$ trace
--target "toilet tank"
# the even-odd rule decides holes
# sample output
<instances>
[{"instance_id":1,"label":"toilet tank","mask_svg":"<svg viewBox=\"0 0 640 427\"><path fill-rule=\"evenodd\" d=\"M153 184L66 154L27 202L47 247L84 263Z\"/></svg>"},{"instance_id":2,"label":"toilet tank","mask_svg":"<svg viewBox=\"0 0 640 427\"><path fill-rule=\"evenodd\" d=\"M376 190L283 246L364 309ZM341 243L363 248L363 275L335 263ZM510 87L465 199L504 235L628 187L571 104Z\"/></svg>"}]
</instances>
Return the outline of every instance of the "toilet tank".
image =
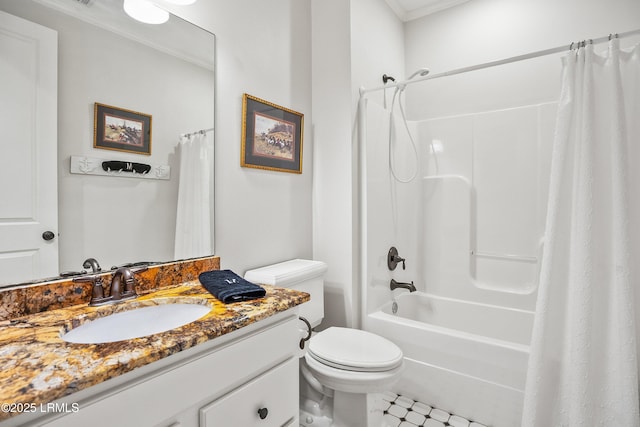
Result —
<instances>
[{"instance_id":1,"label":"toilet tank","mask_svg":"<svg viewBox=\"0 0 640 427\"><path fill-rule=\"evenodd\" d=\"M297 259L287 261L247 271L244 276L245 279L258 284L265 284L302 291L310 294L310 301L299 306L299 313L309 321L313 327L318 326L324 317L324 294L323 290L324 280L324 275L328 267L324 262L318 261Z\"/></svg>"}]
</instances>

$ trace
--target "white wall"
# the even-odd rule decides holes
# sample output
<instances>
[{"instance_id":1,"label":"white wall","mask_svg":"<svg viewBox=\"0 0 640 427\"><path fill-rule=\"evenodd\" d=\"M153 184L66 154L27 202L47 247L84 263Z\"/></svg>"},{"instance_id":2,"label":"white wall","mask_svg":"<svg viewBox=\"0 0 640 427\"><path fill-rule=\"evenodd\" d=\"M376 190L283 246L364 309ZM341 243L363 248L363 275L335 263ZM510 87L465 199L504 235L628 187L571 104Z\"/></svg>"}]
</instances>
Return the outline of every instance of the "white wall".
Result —
<instances>
[{"instance_id":1,"label":"white wall","mask_svg":"<svg viewBox=\"0 0 640 427\"><path fill-rule=\"evenodd\" d=\"M197 2L191 6L173 8L179 15L216 34L216 63L215 232L216 255L220 255L222 268L232 269L241 275L248 269L293 258L310 258L312 254L311 232L312 226L311 190L314 139L312 132L311 103L311 6L309 1L293 0L254 1L250 0L210 0ZM246 93L305 114L302 175L240 168L242 93Z\"/></svg>"},{"instance_id":2,"label":"white wall","mask_svg":"<svg viewBox=\"0 0 640 427\"><path fill-rule=\"evenodd\" d=\"M425 66L431 69L432 74L564 45L568 47L571 42L637 29L640 25L640 3L634 0L568 0L564 1L546 0L473 0L461 5L406 23L405 35L407 71ZM415 84L407 92L407 106L410 115L414 120L552 101L559 95L560 54L470 73L456 77L449 77Z\"/></svg>"},{"instance_id":3,"label":"white wall","mask_svg":"<svg viewBox=\"0 0 640 427\"><path fill-rule=\"evenodd\" d=\"M383 0L312 0L313 76L313 109L315 150L314 177L314 231L313 250L314 258L328 262L329 268L325 283L325 325L359 325L359 250L358 231L359 227L357 181L357 153L355 125L359 86L380 85L383 73L401 76L404 70L403 28L401 23Z\"/></svg>"},{"instance_id":4,"label":"white wall","mask_svg":"<svg viewBox=\"0 0 640 427\"><path fill-rule=\"evenodd\" d=\"M352 188L351 105L350 58L351 54L349 25L350 17L349 3L341 0L312 0L312 73L314 152L313 207L313 258L327 263L329 267L325 277L325 317L323 325L352 325L352 285L354 281L353 260Z\"/></svg>"},{"instance_id":5,"label":"white wall","mask_svg":"<svg viewBox=\"0 0 640 427\"><path fill-rule=\"evenodd\" d=\"M313 145L311 111L311 83L310 2L297 0L233 1L199 1L190 7L174 7L175 13L217 35L215 111L216 120L215 153L215 253L221 257L222 268L231 268L241 274L247 269L296 257L311 258L311 192ZM167 82L166 90L153 96L132 97L126 106L137 111L150 112L166 107L167 114L154 113L154 138L151 158L137 156L150 163L172 164L174 174L170 182L107 178L107 185L101 183L101 178L69 176L67 157L71 154L105 154L104 150L92 150L92 102L97 101L125 107L124 102L110 95L109 82L118 86L118 74L115 70L108 79L96 80L90 104L73 107L81 113L64 115L68 105L61 101L60 156L60 189L62 269L78 269L84 257L95 256L104 266L129 261L167 259L173 256L177 170L173 149L178 133L204 128L200 122L177 130L170 126L171 117L201 114L212 116L213 88L210 93L199 93L209 101L209 110L197 105L177 106L179 99L194 103L196 94L191 89L193 81ZM302 175L240 168L242 93L247 93L305 114ZM91 63L72 64L78 71L71 75L61 68L60 90L92 80L92 67L100 68L106 59L97 50ZM61 55L65 55L64 41L77 48L91 50L95 48L85 37L61 36ZM158 74L151 59L144 57L147 79L156 79ZM105 216L119 217L120 228L105 228ZM100 243L106 240L116 242L116 250L106 253ZM113 153L113 158L123 158L122 153ZM53 19L51 26L64 21Z\"/></svg>"},{"instance_id":6,"label":"white wall","mask_svg":"<svg viewBox=\"0 0 640 427\"><path fill-rule=\"evenodd\" d=\"M213 127L214 116L214 77L213 72L35 3L2 1L1 6L5 10L58 31L59 46L58 75L58 187L60 270L80 271L84 258L95 257L106 268L127 262L140 261L166 261L172 259L176 212L178 167L174 150L180 133ZM150 114L152 121L151 156L93 148L94 102ZM71 155L172 166L172 179L167 181L132 178L88 176L69 174Z\"/></svg>"}]
</instances>

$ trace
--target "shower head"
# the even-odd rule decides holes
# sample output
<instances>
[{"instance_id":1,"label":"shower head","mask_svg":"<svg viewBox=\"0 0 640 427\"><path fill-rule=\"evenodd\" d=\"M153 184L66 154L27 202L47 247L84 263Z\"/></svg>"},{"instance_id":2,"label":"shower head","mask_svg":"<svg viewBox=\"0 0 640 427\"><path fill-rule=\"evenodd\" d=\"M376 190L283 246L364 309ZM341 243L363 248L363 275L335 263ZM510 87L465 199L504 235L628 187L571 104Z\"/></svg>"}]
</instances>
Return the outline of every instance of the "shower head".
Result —
<instances>
[{"instance_id":1,"label":"shower head","mask_svg":"<svg viewBox=\"0 0 640 427\"><path fill-rule=\"evenodd\" d=\"M410 80L419 75L421 77L423 77L429 74L430 70L426 68L420 68L409 76L406 80Z\"/></svg>"}]
</instances>

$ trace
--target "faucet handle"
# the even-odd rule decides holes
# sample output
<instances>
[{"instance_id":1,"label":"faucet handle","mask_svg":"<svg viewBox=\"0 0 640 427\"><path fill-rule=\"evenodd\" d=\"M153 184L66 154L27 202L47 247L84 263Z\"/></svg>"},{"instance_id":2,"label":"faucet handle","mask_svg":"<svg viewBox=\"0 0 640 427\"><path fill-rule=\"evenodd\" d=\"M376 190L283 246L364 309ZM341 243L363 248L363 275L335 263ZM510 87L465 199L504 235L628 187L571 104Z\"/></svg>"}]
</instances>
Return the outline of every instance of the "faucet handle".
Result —
<instances>
[{"instance_id":1,"label":"faucet handle","mask_svg":"<svg viewBox=\"0 0 640 427\"><path fill-rule=\"evenodd\" d=\"M100 300L104 298L104 285L101 277L96 277L93 284L92 293L92 301L95 301Z\"/></svg>"},{"instance_id":2,"label":"faucet handle","mask_svg":"<svg viewBox=\"0 0 640 427\"><path fill-rule=\"evenodd\" d=\"M90 301L90 305L96 305L104 300L104 285L101 276L95 275L88 275L90 276L77 277L72 279L73 282L84 283L92 283L92 296Z\"/></svg>"},{"instance_id":3,"label":"faucet handle","mask_svg":"<svg viewBox=\"0 0 640 427\"><path fill-rule=\"evenodd\" d=\"M395 269L400 262L402 262L402 266L403 270L406 270L405 259L399 256L397 248L393 247L391 247L388 253L387 258L387 265L390 271L391 270L395 270Z\"/></svg>"},{"instance_id":4,"label":"faucet handle","mask_svg":"<svg viewBox=\"0 0 640 427\"><path fill-rule=\"evenodd\" d=\"M135 274L149 269L147 266L133 268L125 267L120 267L114 274L112 281L112 297L114 290L113 282L117 283L116 287L118 295L113 297L116 299L120 299L133 298L137 296L137 293L135 289ZM120 291L120 282L124 283L124 290Z\"/></svg>"},{"instance_id":5,"label":"faucet handle","mask_svg":"<svg viewBox=\"0 0 640 427\"><path fill-rule=\"evenodd\" d=\"M149 269L148 268L147 266L142 266L144 267L139 267L129 268L129 270L131 274L130 280L126 280L125 283L125 292L130 292L134 294L135 295L136 294L135 287L135 279L134 275L137 273L143 272Z\"/></svg>"}]
</instances>

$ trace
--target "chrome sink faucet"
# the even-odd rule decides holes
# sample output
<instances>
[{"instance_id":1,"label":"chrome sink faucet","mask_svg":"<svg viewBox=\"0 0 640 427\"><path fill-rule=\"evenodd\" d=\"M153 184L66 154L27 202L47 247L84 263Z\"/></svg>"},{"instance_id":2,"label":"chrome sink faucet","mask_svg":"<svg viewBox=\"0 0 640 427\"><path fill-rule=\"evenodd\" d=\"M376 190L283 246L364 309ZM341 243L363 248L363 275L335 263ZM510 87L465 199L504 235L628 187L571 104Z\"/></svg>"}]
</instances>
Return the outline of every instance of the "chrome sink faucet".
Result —
<instances>
[{"instance_id":1,"label":"chrome sink faucet","mask_svg":"<svg viewBox=\"0 0 640 427\"><path fill-rule=\"evenodd\" d=\"M393 279L391 279L390 284L390 289L393 290L400 288L409 290L410 292L414 292L416 291L416 287L414 286L413 281L411 283L399 282L398 282Z\"/></svg>"}]
</instances>

